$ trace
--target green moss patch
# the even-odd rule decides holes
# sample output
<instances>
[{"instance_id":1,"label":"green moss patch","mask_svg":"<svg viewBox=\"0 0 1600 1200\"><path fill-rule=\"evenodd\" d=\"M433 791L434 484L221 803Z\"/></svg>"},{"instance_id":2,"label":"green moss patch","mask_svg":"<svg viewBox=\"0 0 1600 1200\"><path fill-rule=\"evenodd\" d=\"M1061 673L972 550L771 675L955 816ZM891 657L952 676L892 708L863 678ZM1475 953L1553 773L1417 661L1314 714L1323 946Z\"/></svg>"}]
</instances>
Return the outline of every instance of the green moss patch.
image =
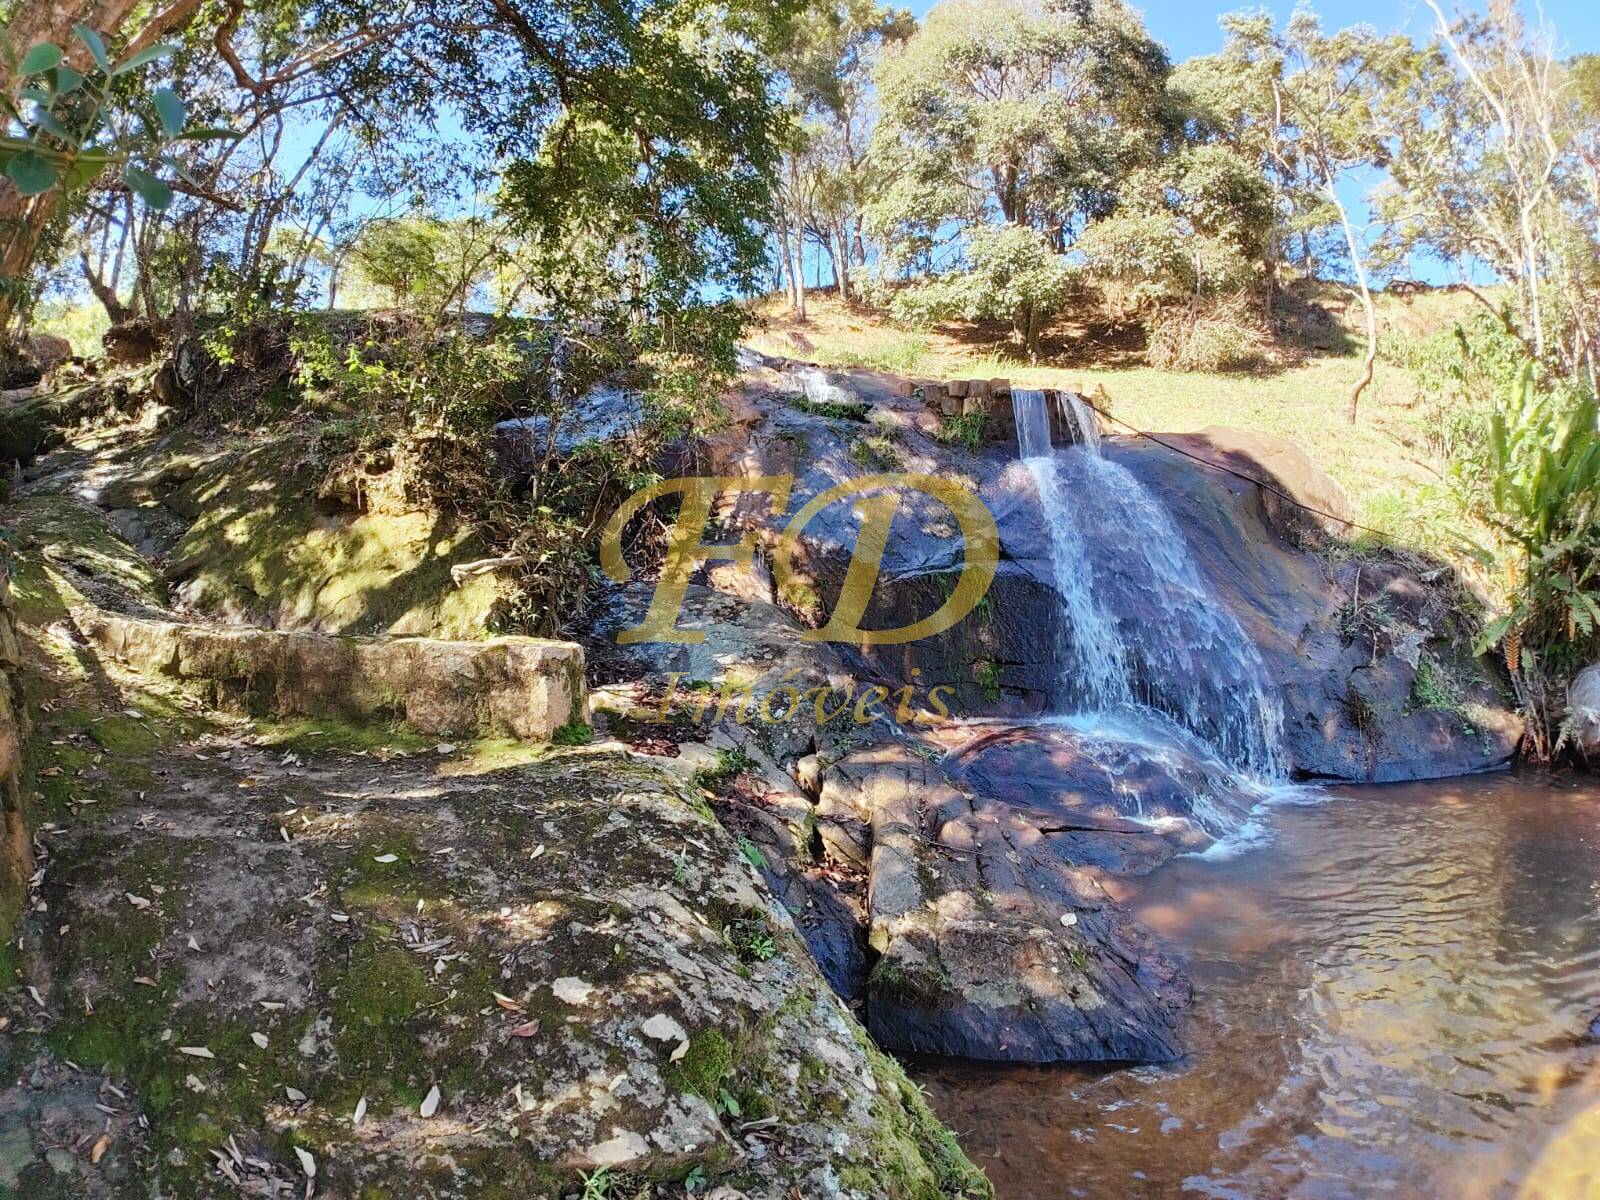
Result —
<instances>
[{"instance_id":1,"label":"green moss patch","mask_svg":"<svg viewBox=\"0 0 1600 1200\"><path fill-rule=\"evenodd\" d=\"M401 633L464 639L483 638L493 625L502 599L501 585L491 573L457 587L449 574L452 565L484 556L485 550L469 531L441 515L426 511L368 511L319 502L317 494L327 467L318 457L313 436L291 435L236 450L207 465L177 491L168 503L194 520L173 551L170 572L185 581L193 602L204 610L255 615L275 625L341 633Z\"/></svg>"}]
</instances>

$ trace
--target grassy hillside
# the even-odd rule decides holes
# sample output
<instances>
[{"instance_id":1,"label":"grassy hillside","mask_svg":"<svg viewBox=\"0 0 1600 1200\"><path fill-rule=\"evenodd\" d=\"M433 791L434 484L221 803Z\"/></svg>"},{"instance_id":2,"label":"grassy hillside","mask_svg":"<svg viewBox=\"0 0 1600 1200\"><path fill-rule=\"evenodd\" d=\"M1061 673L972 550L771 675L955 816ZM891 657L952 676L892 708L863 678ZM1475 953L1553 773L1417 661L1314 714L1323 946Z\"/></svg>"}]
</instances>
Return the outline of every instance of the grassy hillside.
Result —
<instances>
[{"instance_id":1,"label":"grassy hillside","mask_svg":"<svg viewBox=\"0 0 1600 1200\"><path fill-rule=\"evenodd\" d=\"M758 349L838 366L865 366L929 378L1002 377L1030 386L1071 388L1096 397L1116 417L1146 431L1184 432L1215 424L1261 429L1297 441L1350 492L1359 519L1405 545L1436 549L1452 544L1453 518L1428 433L1437 418L1421 400L1411 372L1397 364L1406 341L1447 329L1471 311L1475 301L1463 293L1441 291L1381 298L1380 362L1354 429L1344 419L1348 390L1360 368L1355 313L1331 295L1297 306L1297 319L1281 348L1286 365L1268 372L1248 375L1196 374L1157 370L1144 365L1143 338L1137 327L1106 325L1086 316L1064 322L1047 342L1047 359L1034 366L1018 359L1000 329L955 321L930 329L905 328L872 311L844 306L828 294L810 296L807 323L794 322L779 297L757 305L763 326L749 339Z\"/></svg>"}]
</instances>

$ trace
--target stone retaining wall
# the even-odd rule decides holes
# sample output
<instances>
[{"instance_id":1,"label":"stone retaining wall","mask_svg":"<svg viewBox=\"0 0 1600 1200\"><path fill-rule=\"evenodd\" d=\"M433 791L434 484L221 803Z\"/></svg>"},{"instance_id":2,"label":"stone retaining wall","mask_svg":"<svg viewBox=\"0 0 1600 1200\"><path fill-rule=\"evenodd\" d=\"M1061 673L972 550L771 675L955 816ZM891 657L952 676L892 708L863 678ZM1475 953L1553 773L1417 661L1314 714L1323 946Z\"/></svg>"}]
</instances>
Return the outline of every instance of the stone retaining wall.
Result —
<instances>
[{"instance_id":1,"label":"stone retaining wall","mask_svg":"<svg viewBox=\"0 0 1600 1200\"><path fill-rule=\"evenodd\" d=\"M558 728L585 720L584 656L581 646L520 636L466 642L397 637L367 638L178 623L127 617L95 610L74 613L79 629L100 651L134 668L203 686L213 704L273 715L401 718L419 732L441 735L506 734L525 740L549 740Z\"/></svg>"},{"instance_id":2,"label":"stone retaining wall","mask_svg":"<svg viewBox=\"0 0 1600 1200\"><path fill-rule=\"evenodd\" d=\"M928 380L908 380L904 390L920 397L927 408L939 417L947 419L970 416L980 413L984 415L982 441L986 443L1015 443L1016 427L1011 401L1012 385L1007 378L944 381ZM1057 404L1048 405L1054 441L1065 444L1074 440L1075 431L1063 428ZM1057 389L1044 389L1047 399L1055 400Z\"/></svg>"}]
</instances>

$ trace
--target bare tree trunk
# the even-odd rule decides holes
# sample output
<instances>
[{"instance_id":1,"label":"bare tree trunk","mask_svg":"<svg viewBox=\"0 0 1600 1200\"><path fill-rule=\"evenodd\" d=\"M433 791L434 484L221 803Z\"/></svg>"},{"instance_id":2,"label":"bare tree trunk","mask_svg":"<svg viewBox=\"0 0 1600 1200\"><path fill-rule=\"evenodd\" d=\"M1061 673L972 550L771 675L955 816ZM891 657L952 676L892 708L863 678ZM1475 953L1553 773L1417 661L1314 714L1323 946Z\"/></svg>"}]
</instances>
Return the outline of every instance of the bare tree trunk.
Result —
<instances>
[{"instance_id":1,"label":"bare tree trunk","mask_svg":"<svg viewBox=\"0 0 1600 1200\"><path fill-rule=\"evenodd\" d=\"M793 271L793 260L790 249L790 236L786 213L780 206L777 228L780 253L779 258L780 276L790 304L791 308L798 308L800 301Z\"/></svg>"},{"instance_id":2,"label":"bare tree trunk","mask_svg":"<svg viewBox=\"0 0 1600 1200\"><path fill-rule=\"evenodd\" d=\"M844 228L840 227L834 233L837 243L837 248L834 263L840 302L849 303L851 296L849 254L848 238Z\"/></svg>"},{"instance_id":3,"label":"bare tree trunk","mask_svg":"<svg viewBox=\"0 0 1600 1200\"><path fill-rule=\"evenodd\" d=\"M80 263L85 280L92 293L104 308L112 325L119 324L127 320L129 315L127 307L122 304L114 288L103 280L90 262L87 253L80 254Z\"/></svg>"},{"instance_id":4,"label":"bare tree trunk","mask_svg":"<svg viewBox=\"0 0 1600 1200\"><path fill-rule=\"evenodd\" d=\"M1352 386L1348 401L1347 420L1353 426L1356 422L1359 403L1362 395L1373 380L1377 353L1377 327L1375 307L1369 284L1363 253L1347 210L1337 193L1332 173L1324 165L1325 193L1338 213L1357 283L1357 290L1365 317L1366 346L1360 375Z\"/></svg>"}]
</instances>

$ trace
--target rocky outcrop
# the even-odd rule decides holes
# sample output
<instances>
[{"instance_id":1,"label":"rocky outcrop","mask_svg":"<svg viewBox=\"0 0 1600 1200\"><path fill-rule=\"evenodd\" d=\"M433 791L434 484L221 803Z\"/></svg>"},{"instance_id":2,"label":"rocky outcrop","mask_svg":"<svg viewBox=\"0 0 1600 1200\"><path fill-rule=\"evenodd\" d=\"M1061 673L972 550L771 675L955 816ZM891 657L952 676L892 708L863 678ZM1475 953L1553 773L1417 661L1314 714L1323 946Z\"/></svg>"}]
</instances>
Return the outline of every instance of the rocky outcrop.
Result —
<instances>
[{"instance_id":1,"label":"rocky outcrop","mask_svg":"<svg viewBox=\"0 0 1600 1200\"><path fill-rule=\"evenodd\" d=\"M1580 671L1570 685L1568 697L1568 715L1565 727L1567 735L1574 747L1589 761L1600 759L1600 664L1593 664Z\"/></svg>"},{"instance_id":2,"label":"rocky outcrop","mask_svg":"<svg viewBox=\"0 0 1600 1200\"><path fill-rule=\"evenodd\" d=\"M1293 769L1302 776L1382 782L1453 775L1490 769L1507 764L1520 742L1522 727L1490 661L1473 658L1470 649L1471 600L1446 568L1399 554L1348 556L1319 554L1284 536L1261 487L1223 472L1208 470L1175 452L1145 442L1109 450L1158 496L1177 521L1207 580L1259 649L1283 696L1287 747ZM1308 463L1277 473L1296 458L1291 450L1264 454L1258 444L1248 459L1281 488L1337 512L1337 497ZM1241 440L1212 432L1187 439L1187 447L1205 456L1221 444L1223 460L1239 465Z\"/></svg>"},{"instance_id":3,"label":"rocky outcrop","mask_svg":"<svg viewBox=\"0 0 1600 1200\"><path fill-rule=\"evenodd\" d=\"M690 589L679 626L706 635L698 644L616 646L615 635L642 616L650 587L636 583L613 595L593 634L609 677L641 682L662 717L666 681L692 688L693 736L750 754L710 780L722 816L763 851L768 877L812 922L806 937L843 996L855 997L864 965L866 1019L879 1042L895 1050L1005 1061L1166 1061L1182 1053L1178 1019L1189 992L1184 974L1113 901L1114 882L1239 830L1258 800L1176 734L1171 745L1152 747L1149 728L1127 741L1038 726L1007 730L1005 719L1048 711L1057 688L1063 630L1049 539L1032 476L1015 461L1015 446L990 444L954 422L997 411L1006 394L992 383L924 389L872 373L797 371L771 360L750 364L733 430L710 441L710 473L793 477L789 515L830 488L882 472L925 473L956 481L982 498L1000 529L1000 561L986 601L951 629L901 646L802 642L799 624L820 625L837 600L861 526L849 503L822 509L798 537L799 589L772 577L761 554L750 572L712 565ZM1257 644L1286 708L1287 756L1302 775L1386 779L1479 770L1505 761L1519 734L1488 668L1464 653L1458 601L1411 559L1330 553L1350 514L1348 498L1298 447L1264 435L1214 428L1156 445L1110 441L1105 452L1154 492L1176 521L1207 583ZM925 617L949 597L966 555L950 513L930 496L904 494L863 627L888 629ZM849 695L943 692L948 713L996 720L967 731L883 706L865 720L763 724L756 703L782 682ZM770 555L782 525L763 495L728 498L708 544L750 532ZM1114 593L1123 528L1106 527L1092 539ZM1115 611L1136 624L1148 596L1114 594ZM865 938L865 961L838 951Z\"/></svg>"},{"instance_id":4,"label":"rocky outcrop","mask_svg":"<svg viewBox=\"0 0 1600 1200\"><path fill-rule=\"evenodd\" d=\"M215 706L271 715L330 716L364 720L399 718L418 731L432 735L509 735L526 740L549 740L562 727L585 721L584 651L577 644L522 637L505 637L473 642L452 642L420 638L357 638L157 621L91 610L75 612L77 631L101 653L143 672L205 686L208 701Z\"/></svg>"},{"instance_id":5,"label":"rocky outcrop","mask_svg":"<svg viewBox=\"0 0 1600 1200\"><path fill-rule=\"evenodd\" d=\"M823 814L853 811L871 828L870 942L878 956L869 981L869 1026L879 1043L893 1050L995 1061L1168 1061L1181 1053L1176 1016L1189 999L1186 978L1114 902L1103 884L1108 875L1144 871L1180 851L1206 842L1179 822L1163 837L1150 824L1157 814L1190 815L1211 786L1196 767L1181 777L1131 746L1090 756L1069 734L985 734L937 764L904 745L882 745L854 753L828 769L822 788Z\"/></svg>"},{"instance_id":6,"label":"rocky outcrop","mask_svg":"<svg viewBox=\"0 0 1600 1200\"><path fill-rule=\"evenodd\" d=\"M230 623L343 634L397 634L459 639L480 638L494 627L504 607L509 585L495 572L468 573L457 583L452 568L485 558L485 547L466 524L408 499L391 463L380 459L331 472L313 437L291 432L250 439L201 440L192 430L119 426L111 436L91 429L64 446L61 428L48 422L50 448L27 472L24 491L41 505L86 504L140 555L160 564L164 598L203 617Z\"/></svg>"},{"instance_id":7,"label":"rocky outcrop","mask_svg":"<svg viewBox=\"0 0 1600 1200\"><path fill-rule=\"evenodd\" d=\"M1400 554L1335 552L1329 535L1348 534L1349 500L1301 448L1266 434L1212 427L1194 434L1161 436L1168 445L1108 438L1104 451L1153 491L1171 515L1206 581L1261 649L1284 702L1290 767L1305 777L1385 781L1457 774L1503 765L1514 752L1522 731L1493 666L1470 655L1471 600L1445 567ZM922 391L867 372L819 372L830 394L855 400L856 408L811 399L823 385L770 360L746 375L750 411L740 432L715 442L712 467L721 474L794 475L790 513L834 485L884 471L923 472L959 482L982 498L1000 528L1000 562L985 602L952 628L906 645L841 648L844 663L862 677L897 687L910 680L955 688L952 710L966 715L1025 716L1049 710L1057 680L1062 618L1050 556L1049 534L1029 472L1017 468L1014 444L968 445L951 434L948 388L931 408ZM863 626L898 627L933 612L950 594L966 554L949 512L931 497L909 494L902 501ZM825 508L804 530L795 560L805 587L776 597L814 624L836 601L860 525L850 504ZM732 505L728 527L755 530L771 545L778 531L761 496ZM1115 580L1121 530L1109 529L1094 547L1102 573ZM1122 598L1128 622L1138 621L1137 598ZM995 407L992 382L983 401Z\"/></svg>"},{"instance_id":8,"label":"rocky outcrop","mask_svg":"<svg viewBox=\"0 0 1600 1200\"><path fill-rule=\"evenodd\" d=\"M28 355L43 373L47 373L73 355L73 347L69 340L61 336L44 332L33 332L26 340L26 350Z\"/></svg>"},{"instance_id":9,"label":"rocky outcrop","mask_svg":"<svg viewBox=\"0 0 1600 1200\"><path fill-rule=\"evenodd\" d=\"M313 1172L318 1195L438 1198L503 1194L554 1198L582 1190L585 1171L631 1187L696 1179L696 1191L764 1200L872 1195L902 1200L985 1196L989 1189L898 1068L875 1050L808 961L786 913L691 791L630 755L576 751L525 767L485 759L435 763L384 752L356 757L213 740L202 747L170 742L119 764L140 782L101 784L97 803L49 834L23 975L39 999L16 987L4 993L10 1073L0 1093L0 1142L19 1194L55 1198L305 1193ZM57 734L62 772L84 774L74 736Z\"/></svg>"},{"instance_id":10,"label":"rocky outcrop","mask_svg":"<svg viewBox=\"0 0 1600 1200\"><path fill-rule=\"evenodd\" d=\"M0 563L0 940L9 940L16 918L24 903L32 865L31 831L21 782L23 749L29 731L19 671L21 665L15 623L15 614L8 569Z\"/></svg>"}]
</instances>

